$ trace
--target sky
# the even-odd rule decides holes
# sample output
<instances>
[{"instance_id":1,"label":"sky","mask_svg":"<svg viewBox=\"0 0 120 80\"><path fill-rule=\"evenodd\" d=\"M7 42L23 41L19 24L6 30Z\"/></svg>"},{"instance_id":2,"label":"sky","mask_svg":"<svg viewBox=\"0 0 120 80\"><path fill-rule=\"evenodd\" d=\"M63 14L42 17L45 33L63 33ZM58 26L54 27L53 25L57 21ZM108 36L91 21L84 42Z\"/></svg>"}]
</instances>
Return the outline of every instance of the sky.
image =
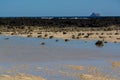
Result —
<instances>
[{"instance_id":1,"label":"sky","mask_svg":"<svg viewBox=\"0 0 120 80\"><path fill-rule=\"evenodd\" d=\"M21 17L26 16L34 16L32 17L37 16L89 16L92 12L99 13L103 16L120 16L120 0L0 0L0 17L16 17L23 16Z\"/></svg>"}]
</instances>

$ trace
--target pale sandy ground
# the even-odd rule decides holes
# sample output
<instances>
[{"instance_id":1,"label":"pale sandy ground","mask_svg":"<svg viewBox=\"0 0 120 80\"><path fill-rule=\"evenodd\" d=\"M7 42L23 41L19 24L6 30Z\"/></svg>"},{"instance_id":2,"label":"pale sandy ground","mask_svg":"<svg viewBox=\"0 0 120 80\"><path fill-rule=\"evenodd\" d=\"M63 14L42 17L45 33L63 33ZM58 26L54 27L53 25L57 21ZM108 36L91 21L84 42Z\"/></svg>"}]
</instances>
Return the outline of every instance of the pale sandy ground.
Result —
<instances>
[{"instance_id":1,"label":"pale sandy ground","mask_svg":"<svg viewBox=\"0 0 120 80\"><path fill-rule=\"evenodd\" d=\"M90 67L86 66L70 65L63 65L62 68L68 69L66 70L59 70L59 69L56 71L55 71L50 68L40 67L36 67L36 70L39 71L45 71L49 74L51 75L55 75L60 74L62 78L63 76L67 78L65 79L68 80L68 77L73 77L73 79L71 80L118 80L120 79L118 75L118 77L114 77L113 75L107 74L101 71L101 69L97 67L93 66ZM52 80L52 79L42 78L44 77L30 75L22 73L19 73L15 75L6 75L8 74L4 75L0 75L0 80ZM117 74L119 74L120 68L120 62L112 62L111 65L113 73L115 70L116 67L118 72ZM82 73L82 71L85 71L85 73ZM109 65L108 69L110 67ZM58 79L53 79L55 80L56 80ZM76 71L78 72L73 72ZM115 63L117 64L114 64Z\"/></svg>"},{"instance_id":2,"label":"pale sandy ground","mask_svg":"<svg viewBox=\"0 0 120 80\"><path fill-rule=\"evenodd\" d=\"M2 75L0 76L0 80L47 80L45 79L44 78L31 75L21 74L17 74L19 75L10 76L12 75Z\"/></svg>"},{"instance_id":3,"label":"pale sandy ground","mask_svg":"<svg viewBox=\"0 0 120 80\"><path fill-rule=\"evenodd\" d=\"M11 36L16 36L29 37L27 36L31 37L35 37L42 36L42 38L49 38L51 36L55 37L53 38L57 38L60 39L58 38L63 39L73 39L72 36L74 35L75 38L74 39L90 40L101 40L111 42L120 42L120 30L113 30L111 31L78 31L80 32L76 31L71 32L69 31L65 33L67 34L63 34L64 30L63 32L47 32L43 31L45 32L34 31L28 34L26 33L22 34L24 33L20 33L16 32L15 34L11 35L13 32L2 32L1 36L2 35ZM89 37L86 35L90 34ZM82 35L79 35L80 34ZM48 36L45 36L46 35Z\"/></svg>"}]
</instances>

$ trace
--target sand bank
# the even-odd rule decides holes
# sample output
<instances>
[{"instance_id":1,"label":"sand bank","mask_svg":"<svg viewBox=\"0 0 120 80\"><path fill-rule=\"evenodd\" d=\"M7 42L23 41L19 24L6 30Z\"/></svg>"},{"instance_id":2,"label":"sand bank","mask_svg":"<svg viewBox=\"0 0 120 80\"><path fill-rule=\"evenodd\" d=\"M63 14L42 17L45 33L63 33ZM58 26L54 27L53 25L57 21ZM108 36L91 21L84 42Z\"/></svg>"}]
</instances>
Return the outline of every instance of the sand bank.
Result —
<instances>
[{"instance_id":1,"label":"sand bank","mask_svg":"<svg viewBox=\"0 0 120 80\"><path fill-rule=\"evenodd\" d=\"M10 36L15 36L30 37L45 38L51 38L66 39L73 39L88 40L101 40L109 42L120 42L120 30L105 31L65 31L57 32L49 31L45 31L33 30L33 31L29 33L23 32L1 32L1 35Z\"/></svg>"}]
</instances>

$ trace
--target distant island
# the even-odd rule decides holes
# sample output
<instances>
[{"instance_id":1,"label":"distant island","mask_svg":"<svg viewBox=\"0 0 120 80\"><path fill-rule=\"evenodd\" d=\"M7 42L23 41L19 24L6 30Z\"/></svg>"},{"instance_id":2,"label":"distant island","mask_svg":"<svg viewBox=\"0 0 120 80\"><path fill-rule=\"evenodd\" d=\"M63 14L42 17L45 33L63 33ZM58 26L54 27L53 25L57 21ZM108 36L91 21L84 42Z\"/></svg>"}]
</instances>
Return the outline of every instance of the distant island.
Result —
<instances>
[{"instance_id":1,"label":"distant island","mask_svg":"<svg viewBox=\"0 0 120 80\"><path fill-rule=\"evenodd\" d=\"M89 16L92 17L100 17L101 16L100 13L94 13L94 12Z\"/></svg>"}]
</instances>

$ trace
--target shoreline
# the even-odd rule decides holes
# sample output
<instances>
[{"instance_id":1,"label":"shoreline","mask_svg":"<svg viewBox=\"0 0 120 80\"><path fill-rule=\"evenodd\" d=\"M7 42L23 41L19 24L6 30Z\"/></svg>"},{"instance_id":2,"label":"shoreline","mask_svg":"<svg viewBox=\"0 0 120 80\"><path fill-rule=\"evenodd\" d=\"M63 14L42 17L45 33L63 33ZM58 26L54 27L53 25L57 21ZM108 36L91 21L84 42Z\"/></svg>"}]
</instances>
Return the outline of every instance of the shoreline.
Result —
<instances>
[{"instance_id":1,"label":"shoreline","mask_svg":"<svg viewBox=\"0 0 120 80\"><path fill-rule=\"evenodd\" d=\"M31 43L32 41L23 40L26 41L20 45L13 45L13 42L11 45L7 44L12 42L10 41L21 44L17 38L14 39L11 39L7 41L2 40L3 41L0 49L1 51L1 62L4 62L4 64L9 63L8 65L12 63L13 67L15 67L15 69L14 68L10 68L8 69L8 73L0 75L0 79L10 80L14 79L17 80L21 79L26 80L26 79L33 80L46 80L53 79L58 80L63 79L61 80L71 79L82 80L80 79L87 80L97 80L95 79L102 80L119 80L119 73L114 74L110 73L105 73L107 72L102 70L109 70L109 72L113 72L114 73L115 68L118 68L117 71L118 71L120 64L119 59L119 51L118 47L117 50L110 45L107 49L103 48L104 49L98 49L94 48L94 49L91 48L87 49L82 46L78 49L64 48L40 46L33 46L34 45L30 44L31 46L23 46L27 42ZM110 42L120 42L120 30L110 30L112 31L96 30L100 28L98 28L95 30L90 30L85 28L81 29L82 28L77 29L73 29L73 31L71 31L72 29L70 28L60 31L64 28L58 29L60 28L54 29L50 28L46 30L45 28L38 29L38 28L34 28L30 27L33 29L6 29L7 31L1 29L1 35L7 36L11 36L30 37L43 38L48 39L57 38L56 40L60 39L69 40L75 39L80 40L100 40ZM9 71L12 70L17 70L21 74L17 74L13 75L12 71L10 75ZM15 66L16 63L23 64L23 67L19 66L20 65ZM4 37L4 39L6 38L6 40L10 37ZM39 45L41 40L39 40L39 44L37 43ZM24 64L29 66L28 68ZM28 74L24 74L25 71ZM58 62L60 64L57 66ZM62 68L62 65L66 65L64 66ZM35 64L37 65L33 66L31 65L34 65ZM35 63L39 63L41 64L37 64ZM21 72L23 69L23 73ZM32 71L31 73L28 71ZM7 67L6 70L4 71L7 71ZM21 71L19 71L20 68ZM58 78L55 77L58 76ZM5 45L4 47L2 46ZM112 61L110 62L107 61ZM47 65L48 67L45 66Z\"/></svg>"},{"instance_id":2,"label":"shoreline","mask_svg":"<svg viewBox=\"0 0 120 80\"><path fill-rule=\"evenodd\" d=\"M18 29L14 29L14 31L12 30L7 31L9 32L5 31L1 31L1 34L0 35L9 36L13 36L28 37L42 38L47 39L47 38L51 39L53 38L60 39L66 39L70 40L72 39L83 40L87 40L85 41L90 40L97 40L109 42L113 42L117 43L115 42L120 42L120 30L115 30L107 31L99 30L101 31L96 30L92 31L93 30L88 30L85 28L82 29L87 30L85 31L81 30L81 29L77 31L78 30L75 30L71 31L69 27L68 30L64 30L62 31L58 28L54 30L58 30L56 31L51 30L52 28L45 30L44 28L38 29L39 28L34 28L34 30L33 28L31 32L31 29L24 29L22 30Z\"/></svg>"}]
</instances>

